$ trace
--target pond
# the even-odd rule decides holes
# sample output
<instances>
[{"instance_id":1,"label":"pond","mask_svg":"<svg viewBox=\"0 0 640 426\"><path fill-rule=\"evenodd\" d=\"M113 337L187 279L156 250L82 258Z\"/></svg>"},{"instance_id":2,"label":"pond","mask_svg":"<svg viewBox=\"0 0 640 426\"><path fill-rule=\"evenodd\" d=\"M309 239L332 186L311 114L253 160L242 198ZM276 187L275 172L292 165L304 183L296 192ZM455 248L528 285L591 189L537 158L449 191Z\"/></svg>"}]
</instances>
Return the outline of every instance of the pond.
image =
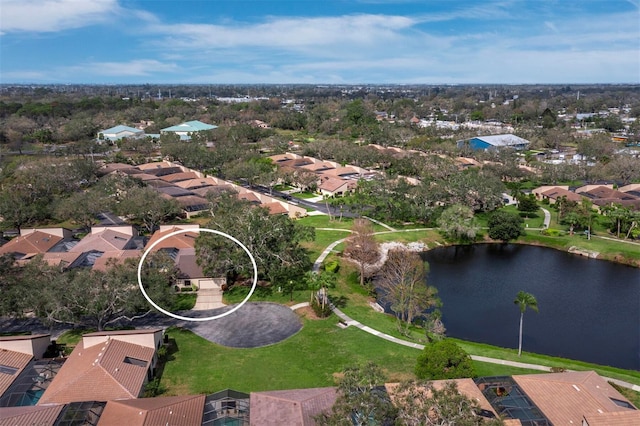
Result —
<instances>
[{"instance_id":1,"label":"pond","mask_svg":"<svg viewBox=\"0 0 640 426\"><path fill-rule=\"evenodd\" d=\"M458 246L438 248L424 253L423 258L431 264L427 282L437 288L443 304L442 313L448 336L510 348L517 348L520 310L513 302L519 290L533 294L538 302L539 314L527 308L524 317L523 351L552 355L628 369L640 369L640 269L604 261L586 258L548 248L509 244L482 244L471 246Z\"/></svg>"}]
</instances>

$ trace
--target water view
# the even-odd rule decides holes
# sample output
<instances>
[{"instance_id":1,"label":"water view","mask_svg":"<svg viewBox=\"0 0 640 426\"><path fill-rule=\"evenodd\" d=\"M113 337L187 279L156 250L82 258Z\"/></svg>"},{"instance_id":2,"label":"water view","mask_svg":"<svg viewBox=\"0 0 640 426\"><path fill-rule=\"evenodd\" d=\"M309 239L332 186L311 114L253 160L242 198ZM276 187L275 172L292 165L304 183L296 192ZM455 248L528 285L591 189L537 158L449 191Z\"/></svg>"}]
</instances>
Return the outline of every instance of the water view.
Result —
<instances>
[{"instance_id":1,"label":"water view","mask_svg":"<svg viewBox=\"0 0 640 426\"><path fill-rule=\"evenodd\" d=\"M527 309L524 318L523 350L631 369L640 369L640 269L607 262L585 258L552 249L531 246L486 244L482 245L439 248L425 253L424 258L430 263L429 284L438 288L443 304L443 317L448 336L505 347L517 348L519 309L513 302L518 291L523 290L534 295L538 300L539 314Z\"/></svg>"}]
</instances>

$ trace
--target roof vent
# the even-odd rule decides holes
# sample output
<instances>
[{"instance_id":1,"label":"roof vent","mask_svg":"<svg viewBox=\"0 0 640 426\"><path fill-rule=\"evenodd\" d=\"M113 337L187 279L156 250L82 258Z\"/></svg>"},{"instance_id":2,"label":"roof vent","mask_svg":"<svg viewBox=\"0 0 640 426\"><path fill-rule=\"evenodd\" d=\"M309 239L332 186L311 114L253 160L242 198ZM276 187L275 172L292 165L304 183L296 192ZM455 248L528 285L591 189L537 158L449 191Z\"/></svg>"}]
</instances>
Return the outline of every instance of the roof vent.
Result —
<instances>
[{"instance_id":1,"label":"roof vent","mask_svg":"<svg viewBox=\"0 0 640 426\"><path fill-rule=\"evenodd\" d=\"M574 389L577 389L575 390L580 391L580 389L577 385L573 384L575 385L572 385Z\"/></svg>"}]
</instances>

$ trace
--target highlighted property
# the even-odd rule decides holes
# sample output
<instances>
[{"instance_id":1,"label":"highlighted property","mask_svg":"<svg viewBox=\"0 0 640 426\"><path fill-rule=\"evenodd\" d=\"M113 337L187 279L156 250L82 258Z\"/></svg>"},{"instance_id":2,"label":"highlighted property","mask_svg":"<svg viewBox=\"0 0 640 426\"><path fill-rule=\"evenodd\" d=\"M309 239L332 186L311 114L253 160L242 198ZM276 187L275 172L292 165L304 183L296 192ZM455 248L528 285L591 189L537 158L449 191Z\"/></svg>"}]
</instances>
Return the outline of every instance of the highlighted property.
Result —
<instances>
[{"instance_id":1,"label":"highlighted property","mask_svg":"<svg viewBox=\"0 0 640 426\"><path fill-rule=\"evenodd\" d=\"M251 297L257 285L257 280L258 276L257 265L254 257L244 244L232 236L221 231L205 228L201 228L189 232L206 232L216 234L226 238L230 240L242 248L248 256L253 266L253 277L251 289L246 297L236 306L230 310L214 316L198 318L187 317L176 314L166 310L155 303L149 296L145 290L141 278L142 266L147 256L153 249L157 245L166 239L179 234L184 233L184 230L178 230L165 235L146 248L142 256L138 265L137 274L138 284L141 291L146 300L156 309L166 315L180 320L200 322L218 319L228 315L240 309Z\"/></svg>"}]
</instances>

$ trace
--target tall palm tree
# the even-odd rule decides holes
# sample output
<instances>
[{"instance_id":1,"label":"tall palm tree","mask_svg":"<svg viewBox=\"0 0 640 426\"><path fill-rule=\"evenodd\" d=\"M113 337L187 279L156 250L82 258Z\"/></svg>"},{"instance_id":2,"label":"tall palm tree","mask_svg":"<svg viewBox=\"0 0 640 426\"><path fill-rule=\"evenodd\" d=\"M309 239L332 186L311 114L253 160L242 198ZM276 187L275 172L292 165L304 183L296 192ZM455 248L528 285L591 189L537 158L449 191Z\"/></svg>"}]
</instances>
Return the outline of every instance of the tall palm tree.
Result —
<instances>
[{"instance_id":1,"label":"tall palm tree","mask_svg":"<svg viewBox=\"0 0 640 426\"><path fill-rule=\"evenodd\" d=\"M514 304L517 304L519 306L521 314L520 318L519 335L519 345L518 356L522 355L521 354L522 346L523 322L524 311L529 307L536 312L538 312L538 306L536 298L531 294L523 291L519 291L515 300L514 299Z\"/></svg>"}]
</instances>

